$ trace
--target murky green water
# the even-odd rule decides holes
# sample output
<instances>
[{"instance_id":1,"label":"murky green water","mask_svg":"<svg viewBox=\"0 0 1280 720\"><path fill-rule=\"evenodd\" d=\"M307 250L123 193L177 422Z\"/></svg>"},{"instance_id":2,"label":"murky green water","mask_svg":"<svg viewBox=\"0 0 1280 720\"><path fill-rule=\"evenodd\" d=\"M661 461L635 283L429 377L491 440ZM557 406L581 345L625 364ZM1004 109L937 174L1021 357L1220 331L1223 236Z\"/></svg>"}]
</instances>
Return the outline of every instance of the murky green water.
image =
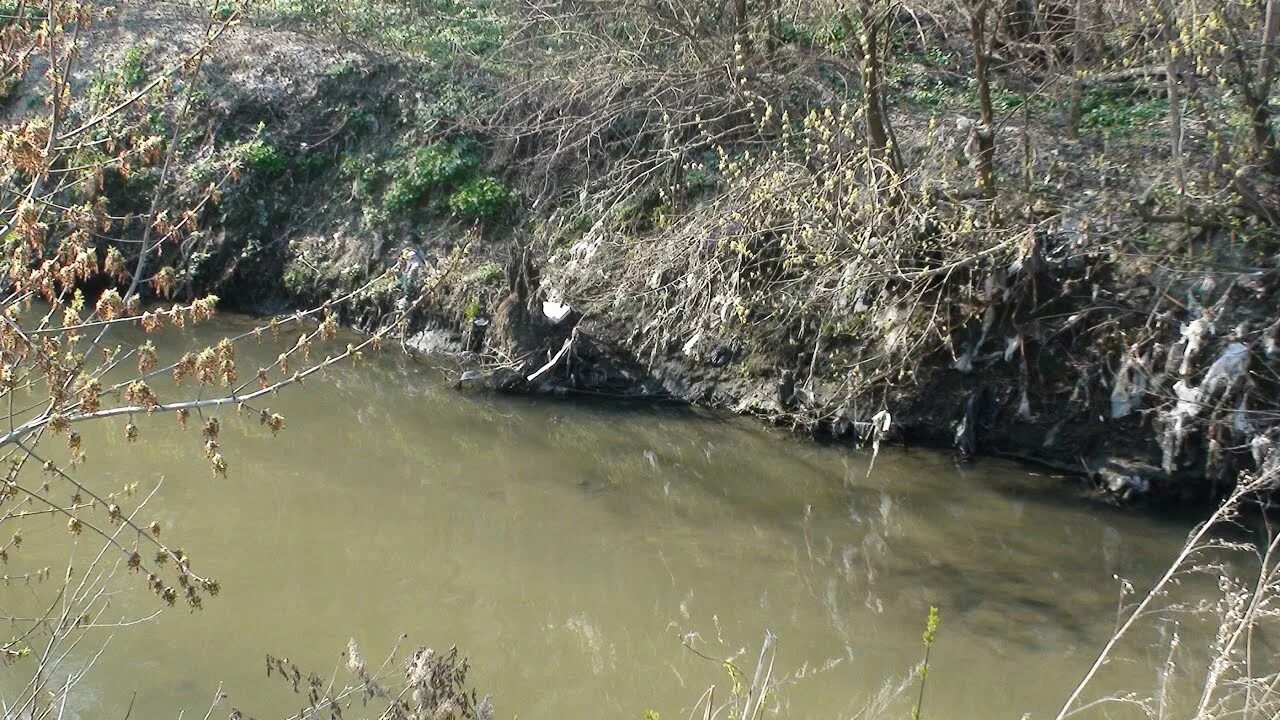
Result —
<instances>
[{"instance_id":1,"label":"murky green water","mask_svg":"<svg viewBox=\"0 0 1280 720\"><path fill-rule=\"evenodd\" d=\"M272 403L288 417L289 429L274 439L253 420L223 413L223 444L232 469L227 479L212 477L196 431L179 432L171 416L140 419L142 442L126 445L119 426L83 427L92 471L111 485L165 479L150 513L224 590L199 613L178 609L116 634L71 709L80 717L122 717L133 698L133 718L202 717L219 682L230 697L215 718L235 706L261 719L297 711L303 701L263 672L265 653L286 657L328 678L351 636L370 659L383 655L403 632L409 644L457 645L472 658L474 684L494 697L500 719L641 718L647 708L680 719L709 684L729 685L725 671L682 647L681 636L696 632L695 648L719 657L745 648L748 666L766 628L778 635L777 673L798 677L775 697L781 717L848 718L887 680L902 677L921 656L921 627L930 604L941 608L942 624L929 678L926 714L955 720L1047 714L1056 708L1115 624L1117 574L1141 582L1158 574L1181 541L1187 524L1134 516L1081 500L1073 486L1014 465L985 461L962 470L934 453L885 451L868 479L865 455L791 440L744 421L713 419L687 411L459 395L431 363L387 355L331 373L327 391L315 382ZM142 617L157 608L154 597L128 584L111 603L119 617ZM6 570L62 561L66 553L40 555L40 522L27 522L28 547ZM1112 680L1150 687L1155 669L1141 660L1115 667ZM244 320L224 319L197 332L205 343L246 326ZM280 348L245 346L241 365L274 358ZM22 605L29 590L0 587L0 605ZM0 668L10 685L21 666Z\"/></svg>"}]
</instances>

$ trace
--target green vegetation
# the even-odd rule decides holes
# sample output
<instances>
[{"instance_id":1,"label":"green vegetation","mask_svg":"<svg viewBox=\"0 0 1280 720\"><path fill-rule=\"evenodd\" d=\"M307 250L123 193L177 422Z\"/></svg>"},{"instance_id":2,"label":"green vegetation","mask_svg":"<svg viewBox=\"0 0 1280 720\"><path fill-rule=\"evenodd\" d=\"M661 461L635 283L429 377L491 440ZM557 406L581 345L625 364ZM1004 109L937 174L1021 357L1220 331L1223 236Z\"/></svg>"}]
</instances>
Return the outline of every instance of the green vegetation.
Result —
<instances>
[{"instance_id":1,"label":"green vegetation","mask_svg":"<svg viewBox=\"0 0 1280 720\"><path fill-rule=\"evenodd\" d=\"M448 213L460 217L478 220L496 219L517 205L516 194L501 181L481 172L482 158L480 146L470 139L462 138L423 146L397 147L396 154L388 158L347 155L340 162L340 170L343 176L354 182L357 196L371 200L380 197L379 206L383 217L390 219L438 216Z\"/></svg>"},{"instance_id":2,"label":"green vegetation","mask_svg":"<svg viewBox=\"0 0 1280 720\"><path fill-rule=\"evenodd\" d=\"M463 278L464 282L485 285L494 284L503 279L503 268L498 262L491 261L481 263L473 269L466 273Z\"/></svg>"},{"instance_id":3,"label":"green vegetation","mask_svg":"<svg viewBox=\"0 0 1280 720\"><path fill-rule=\"evenodd\" d=\"M47 16L41 7L28 2L20 2L16 0L1 0L0 5L0 29L15 26L24 26L28 29L33 28Z\"/></svg>"},{"instance_id":4,"label":"green vegetation","mask_svg":"<svg viewBox=\"0 0 1280 720\"><path fill-rule=\"evenodd\" d=\"M309 176L313 177L318 176L331 166L332 162L332 158L326 153L322 151L302 153L295 156L293 167L300 173L305 176Z\"/></svg>"},{"instance_id":5,"label":"green vegetation","mask_svg":"<svg viewBox=\"0 0 1280 720\"><path fill-rule=\"evenodd\" d=\"M150 47L142 43L136 43L126 48L121 56L118 65L110 68L98 68L92 77L86 97L92 107L108 105L117 102L127 92L133 92L139 89L152 77L150 63L152 52ZM153 118L152 122L163 122L158 118Z\"/></svg>"},{"instance_id":6,"label":"green vegetation","mask_svg":"<svg viewBox=\"0 0 1280 720\"><path fill-rule=\"evenodd\" d=\"M439 143L409 150L406 156L391 163L385 171L389 178L382 205L391 214L402 214L418 206L426 199L456 185L478 166L479 160L473 143L463 140L447 143Z\"/></svg>"},{"instance_id":7,"label":"green vegetation","mask_svg":"<svg viewBox=\"0 0 1280 720\"><path fill-rule=\"evenodd\" d=\"M452 64L476 60L497 49L502 38L502 26L496 3L485 0L426 0L419 2L403 0L274 0L264 5L264 11L286 19L324 26L333 32L366 38L399 51L423 55L441 63Z\"/></svg>"},{"instance_id":8,"label":"green vegetation","mask_svg":"<svg viewBox=\"0 0 1280 720\"><path fill-rule=\"evenodd\" d=\"M138 44L130 47L125 52L120 70L120 77L126 87L139 87L149 76L147 62L151 52L146 46Z\"/></svg>"},{"instance_id":9,"label":"green vegetation","mask_svg":"<svg viewBox=\"0 0 1280 720\"><path fill-rule=\"evenodd\" d=\"M932 85L925 87L912 87L906 91L905 97L908 101L919 105L928 110L935 111L943 109L952 95L949 89L937 82Z\"/></svg>"},{"instance_id":10,"label":"green vegetation","mask_svg":"<svg viewBox=\"0 0 1280 720\"><path fill-rule=\"evenodd\" d=\"M1144 98L1140 96L1126 95L1100 90L1086 94L1081 104L1081 123L1083 127L1111 130L1122 130L1151 127L1169 115L1169 104L1167 99L1161 96Z\"/></svg>"},{"instance_id":11,"label":"green vegetation","mask_svg":"<svg viewBox=\"0 0 1280 720\"><path fill-rule=\"evenodd\" d=\"M912 711L912 720L921 720L926 683L930 667L929 663L931 650L936 640L936 636L939 623L939 613L936 607L930 606L924 632L922 636L924 648L924 657L916 672L919 679L919 691L916 703Z\"/></svg>"},{"instance_id":12,"label":"green vegetation","mask_svg":"<svg viewBox=\"0 0 1280 720\"><path fill-rule=\"evenodd\" d=\"M306 69L308 108L279 116L246 96L205 151L199 131L180 133L195 159L181 170L184 191L222 181L219 162L235 152L243 170L203 212L256 243L212 254L210 264L236 259L274 262L289 233L342 238L321 265L353 253L354 234L379 238L364 269L388 265L396 249L411 245L442 254L466 226L484 240L477 265L515 254L529 259L522 294L551 287L603 315L650 319L620 343L637 358L659 358L694 336L690 362L706 361L698 344L739 346L743 377L783 373L810 378L804 394L756 411L819 432L843 412L835 398L876 398L857 407L911 402L932 365L993 374L1019 394L1021 419L1033 418L1039 365L1095 385L1090 403L1108 397L1110 376L1136 348L1169 348L1200 308L1169 305L1176 322L1133 324L1152 315L1149 298L1182 297L1187 289L1142 286L1151 267L1171 268L1192 284L1188 263L1270 269L1276 214L1270 184L1278 163L1270 95L1275 74L1246 29L1260 27L1264 8L1215 1L1211 20L1174 44L1162 33L1133 34L1135 19L1110 7L1087 34L1067 24L1043 28L1014 9L976 1L903 9L881 0L855 5L693 3L610 1L583 13L557 5L527 16L492 0L275 0L255 8L258 32L282 27L343 49ZM123 49L123 63L93 82L112 92L140 80L150 65L147 40ZM1084 333L1066 324L1093 285L1124 312ZM1176 474L1223 419L1219 409L1159 459L1163 473ZM128 168L108 174L111 208L121 187L138 196L166 185ZM1243 438L1234 438L1215 482L1229 485L1236 469L1249 465ZM159 107L138 103L157 143L173 128ZM1230 325L1271 326L1229 297ZM441 292L441 314L457 319L472 296ZM1004 357L996 336L1042 345ZM1171 61L1196 71L1169 84L1161 68ZM1184 25L1205 14L1176 2L1170 10ZM1046 417L1063 412L1064 395L1046 392ZM1228 51L1234 33L1251 37L1242 59ZM1058 246L1069 235L1081 242L1069 252ZM1078 408L1081 417L1107 413L1101 408ZM1167 396L1156 415L1176 408ZM1075 463L1079 452L1053 449ZM1051 295L1068 307L1044 306Z\"/></svg>"},{"instance_id":13,"label":"green vegetation","mask_svg":"<svg viewBox=\"0 0 1280 720\"><path fill-rule=\"evenodd\" d=\"M260 139L255 139L242 148L241 161L248 172L263 180L271 180L283 174L287 166L287 162L281 154L275 147Z\"/></svg>"},{"instance_id":14,"label":"green vegetation","mask_svg":"<svg viewBox=\"0 0 1280 720\"><path fill-rule=\"evenodd\" d=\"M512 207L515 203L514 193L500 181L489 177L473 178L462 185L448 198L448 206L455 214L476 219L485 219L495 217Z\"/></svg>"},{"instance_id":15,"label":"green vegetation","mask_svg":"<svg viewBox=\"0 0 1280 720\"><path fill-rule=\"evenodd\" d=\"M463 313L463 320L467 323L472 323L479 317L482 311L482 306L481 301L477 298L472 298L465 307Z\"/></svg>"}]
</instances>

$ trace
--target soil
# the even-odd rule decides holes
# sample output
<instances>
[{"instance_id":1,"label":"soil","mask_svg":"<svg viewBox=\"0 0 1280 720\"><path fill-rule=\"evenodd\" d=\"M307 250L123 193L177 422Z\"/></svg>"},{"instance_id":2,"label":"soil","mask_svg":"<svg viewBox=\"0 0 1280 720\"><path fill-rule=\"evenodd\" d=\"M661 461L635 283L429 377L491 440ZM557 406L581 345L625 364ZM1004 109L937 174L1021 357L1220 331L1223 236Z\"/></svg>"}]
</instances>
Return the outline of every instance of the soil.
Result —
<instances>
[{"instance_id":1,"label":"soil","mask_svg":"<svg viewBox=\"0 0 1280 720\"><path fill-rule=\"evenodd\" d=\"M404 332L405 344L422 352L468 353L476 369L461 385L517 393L577 393L676 400L751 415L813 437L853 443L871 440L867 417L882 407L892 413L886 441L953 450L959 462L990 454L1038 463L1087 479L1101 493L1122 502L1195 502L1220 494L1248 454L1227 455L1210 473L1197 444L1171 470L1162 456L1162 418L1168 404L1115 412L1111 403L1121 358L1085 327L1160 325L1173 346L1197 305L1212 308L1214 329L1195 361L1203 370L1237 337L1259 337L1280 305L1275 272L1237 271L1228 257L1192 276L1170 268L1148 267L1142 272L1113 257L1077 252L1088 234L1066 220L1041 239L1039 330L1027 331L1026 318L1002 317L969 369L944 352L926 359L913 376L889 379L876 401L839 395L841 366L807 336L782 349L723 336L693 354L680 341L660 352L636 343L636 329L646 321L629 308L583 302L556 323L547 314L538 278L555 272L546 256L529 256L521 224L482 229L450 219L380 220L341 161L354 156L375 157L414 132L411 115L433 91L427 66L292 26L256 23L231 30L206 69L199 123L213 148L223 139L266 137L288 160L286 169L264 176L247 175L206 218L209 247L183 276L187 293L217 292L227 309L270 314L314 305L363 284L408 252L422 265L437 269L462 256L429 310L415 316ZM129 48L150 47L149 63L159 68L200 31L201 17L185 4L152 2L122 4L113 22L97 26L86 44L84 67L113 67ZM342 312L345 323L367 330L385 321L414 279L407 274ZM1083 140L1053 150L1064 173L1075 173L1080 186L1103 181L1083 170L1095 148ZM1106 218L1082 217L1077 222L1106 226ZM1146 358L1147 367L1165 363L1158 353Z\"/></svg>"}]
</instances>

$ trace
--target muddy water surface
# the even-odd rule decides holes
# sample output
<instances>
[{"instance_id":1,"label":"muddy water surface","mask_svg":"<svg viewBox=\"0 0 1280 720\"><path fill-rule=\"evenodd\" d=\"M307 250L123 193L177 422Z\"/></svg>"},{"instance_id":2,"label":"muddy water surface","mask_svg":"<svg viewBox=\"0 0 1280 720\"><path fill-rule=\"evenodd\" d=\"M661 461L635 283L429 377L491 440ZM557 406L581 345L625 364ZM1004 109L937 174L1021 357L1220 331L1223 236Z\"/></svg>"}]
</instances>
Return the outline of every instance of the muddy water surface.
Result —
<instances>
[{"instance_id":1,"label":"muddy water surface","mask_svg":"<svg viewBox=\"0 0 1280 720\"><path fill-rule=\"evenodd\" d=\"M704 688L730 684L723 669L683 647L685 641L707 655L752 657L766 630L778 635L777 672L793 681L775 696L771 711L792 718L850 718L886 681L902 677L921 658L921 627L931 604L943 614L927 695L929 714L954 720L1050 715L1086 667L1115 622L1118 574L1140 583L1159 574L1189 524L1127 514L1083 500L1073 485L1024 468L988 460L959 470L944 455L884 451L869 478L864 454L799 442L744 421L716 419L685 410L459 395L435 364L386 355L331 373L328 391L315 383L272 402L288 419L288 429L275 439L254 421L223 412L223 446L232 468L227 478L212 478L196 432L179 432L171 416L139 419L142 442L126 445L119 427L84 427L90 471L112 484L164 482L150 508L201 569L221 580L224 591L197 613L178 608L116 634L71 708L79 717L132 718L203 717L219 682L229 697L215 718L235 706L258 718L285 717L303 704L287 686L264 677L264 654L284 656L328 678L352 636L371 660L397 643L458 646L473 660L472 681L495 701L499 718L554 719L685 717ZM154 597L125 584L111 607L122 619L146 616L157 607ZM1150 687L1155 671L1140 658L1111 672L1116 681ZM227 318L195 332L201 343L247 327L244 320ZM242 349L241 364L268 363L280 348ZM66 559L31 548L21 562L53 564ZM12 683L18 666L0 668Z\"/></svg>"}]
</instances>

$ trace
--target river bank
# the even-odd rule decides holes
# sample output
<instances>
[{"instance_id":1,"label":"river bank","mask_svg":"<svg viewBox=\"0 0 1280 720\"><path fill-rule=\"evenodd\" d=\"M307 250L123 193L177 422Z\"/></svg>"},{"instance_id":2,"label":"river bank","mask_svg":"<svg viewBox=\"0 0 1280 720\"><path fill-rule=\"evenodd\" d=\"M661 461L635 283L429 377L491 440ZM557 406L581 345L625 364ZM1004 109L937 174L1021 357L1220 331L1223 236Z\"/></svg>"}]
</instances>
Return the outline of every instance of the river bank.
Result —
<instances>
[{"instance_id":1,"label":"river bank","mask_svg":"<svg viewBox=\"0 0 1280 720\"><path fill-rule=\"evenodd\" d=\"M274 3L252 15L228 34L196 85L201 89L167 198L180 208L223 166L235 168L201 218L201 240L170 252L184 294L217 293L227 309L271 313L312 306L381 278L342 313L343 322L366 331L379 327L425 288L432 296L400 330L408 346L467 355L474 368L463 384L516 393L571 392L672 399L749 415L804 433L864 444L893 442L951 449L961 458L1001 454L1077 473L1120 501L1195 502L1216 498L1273 443L1279 294L1270 175L1179 159L1180 171L1206 182L1204 212L1170 216L1164 91L1123 78L1088 87L1078 138L1064 136L1064 108L1012 71L985 79L1002 101L1000 140L991 150L993 194L973 193L975 121L992 103L965 76L973 48L939 26L894 48L899 64L887 95L899 150L909 156L896 187L864 166L862 96L847 89L857 72L842 53L794 40L787 53L739 58L728 74L745 89L717 92L723 69L678 80L610 67L567 84L517 77L498 64L506 26L495 11L472 11L457 3L438 16L356 14ZM182 3L125 4L89 43L86 85L127 84L130 67L160 69L199 28L201 13ZM120 211L139 205L159 180L155 168L104 177L98 192ZM454 33L444 47L415 36L387 36L396 23ZM648 124L680 112L679 132L653 135ZM1205 151L1209 138L1189 129L1185 152ZM1233 184L1212 189L1225 171Z\"/></svg>"},{"instance_id":2,"label":"river bank","mask_svg":"<svg viewBox=\"0 0 1280 720\"><path fill-rule=\"evenodd\" d=\"M0 554L11 638L0 643L0 708L19 716L224 713L228 685L275 682L284 699L250 692L230 716L332 718L353 712L417 720L493 720L498 711L550 717L919 717L1005 714L1280 717L1271 627L1280 615L1280 536L1271 513L1280 483L1280 147L1270 91L1280 85L1280 0L1163 2L1152 15L1123 0L1081 2L670 0L125 0L104 6L0 0L0 272L9 288L0 325L0 394L9 394ZM1015 456L1083 476L1109 503L1081 502L1080 487L989 455ZM833 678L790 694L789 685L817 674ZM785 445L779 427L820 441Z\"/></svg>"}]
</instances>

